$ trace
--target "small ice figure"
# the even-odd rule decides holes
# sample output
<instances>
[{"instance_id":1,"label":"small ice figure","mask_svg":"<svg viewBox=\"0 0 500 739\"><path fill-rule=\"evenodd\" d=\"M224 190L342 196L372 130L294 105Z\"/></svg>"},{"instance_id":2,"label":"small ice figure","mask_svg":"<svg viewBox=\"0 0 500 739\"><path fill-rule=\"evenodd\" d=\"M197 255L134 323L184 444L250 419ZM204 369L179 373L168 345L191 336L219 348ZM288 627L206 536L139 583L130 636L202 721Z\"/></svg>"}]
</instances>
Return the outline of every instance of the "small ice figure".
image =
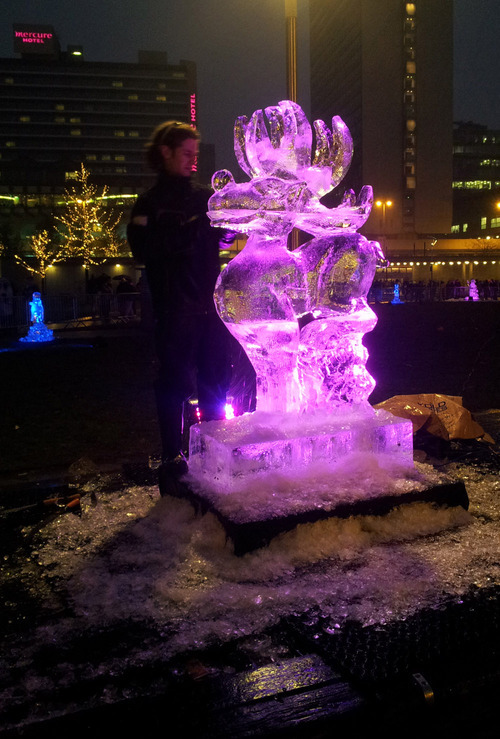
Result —
<instances>
[{"instance_id":1,"label":"small ice figure","mask_svg":"<svg viewBox=\"0 0 500 739\"><path fill-rule=\"evenodd\" d=\"M32 295L32 299L29 304L30 306L30 311L31 325L28 334L19 340L23 342L46 342L54 340L54 338L52 330L48 329L44 323L44 309L40 293L35 291Z\"/></svg>"},{"instance_id":2,"label":"small ice figure","mask_svg":"<svg viewBox=\"0 0 500 739\"><path fill-rule=\"evenodd\" d=\"M394 285L393 292L393 298L391 302L393 304L399 304L403 302L400 298L400 285L398 281L396 281Z\"/></svg>"},{"instance_id":3,"label":"small ice figure","mask_svg":"<svg viewBox=\"0 0 500 739\"><path fill-rule=\"evenodd\" d=\"M474 278L469 281L469 300L478 301L479 299L478 290L475 279Z\"/></svg>"},{"instance_id":4,"label":"small ice figure","mask_svg":"<svg viewBox=\"0 0 500 739\"><path fill-rule=\"evenodd\" d=\"M328 209L319 199L341 182L350 165L353 151L351 134L340 116L333 117L331 131L323 121L314 121L315 138L314 153L312 129L301 108L291 101L282 101L278 105L255 111L249 120L244 116L237 119L234 130L235 152L240 166L251 179L244 183L236 183L230 171L220 170L213 175L212 182L215 191L209 202L209 215L213 225L249 234L245 247L221 274L215 292L216 306L223 321L245 350L257 374L257 410L272 412L300 412L355 403L366 403L376 383L366 370L367 353L361 338L376 325L376 316L367 303L367 294L373 280L378 259L383 257L380 245L355 232L369 217L373 200L372 187L363 187L358 198L349 190L336 208ZM287 236L295 226L314 237L293 252L287 249Z\"/></svg>"}]
</instances>

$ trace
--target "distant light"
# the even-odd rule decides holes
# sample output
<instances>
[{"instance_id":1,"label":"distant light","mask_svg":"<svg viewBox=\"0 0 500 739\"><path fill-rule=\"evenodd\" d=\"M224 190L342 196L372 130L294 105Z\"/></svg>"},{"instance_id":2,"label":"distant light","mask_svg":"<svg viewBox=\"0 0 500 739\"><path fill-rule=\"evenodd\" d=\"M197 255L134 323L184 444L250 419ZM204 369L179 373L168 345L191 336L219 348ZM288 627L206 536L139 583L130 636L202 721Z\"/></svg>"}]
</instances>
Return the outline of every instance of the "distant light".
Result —
<instances>
[{"instance_id":1,"label":"distant light","mask_svg":"<svg viewBox=\"0 0 500 739\"><path fill-rule=\"evenodd\" d=\"M225 403L225 418L227 419L231 419L235 417L235 414L233 406L229 403Z\"/></svg>"},{"instance_id":2,"label":"distant light","mask_svg":"<svg viewBox=\"0 0 500 739\"><path fill-rule=\"evenodd\" d=\"M81 56L82 54L82 52L78 50L74 50L71 52L73 56Z\"/></svg>"}]
</instances>

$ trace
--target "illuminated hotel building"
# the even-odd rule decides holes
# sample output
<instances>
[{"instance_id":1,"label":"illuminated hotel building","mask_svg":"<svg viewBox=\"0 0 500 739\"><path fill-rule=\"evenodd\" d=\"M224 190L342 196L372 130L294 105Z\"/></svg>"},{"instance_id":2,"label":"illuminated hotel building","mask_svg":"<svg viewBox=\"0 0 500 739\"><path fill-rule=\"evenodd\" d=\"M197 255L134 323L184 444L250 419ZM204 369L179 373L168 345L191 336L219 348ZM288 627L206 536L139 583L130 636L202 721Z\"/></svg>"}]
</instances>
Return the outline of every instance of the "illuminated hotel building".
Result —
<instances>
[{"instance_id":1,"label":"illuminated hotel building","mask_svg":"<svg viewBox=\"0 0 500 739\"><path fill-rule=\"evenodd\" d=\"M62 53L52 27L16 25L14 29L14 50L22 57L0 59L0 208L4 214L12 196L25 211L50 208L56 195L64 192L82 163L90 172L92 185L108 186L110 194L135 194L151 184L152 178L145 163L144 147L154 127L165 120L174 119L196 125L196 68L194 63L185 61L178 64L167 64L166 54L158 52L139 52L137 64L88 62L84 60L82 47L70 46ZM213 172L213 160L205 163L207 171Z\"/></svg>"},{"instance_id":2,"label":"illuminated hotel building","mask_svg":"<svg viewBox=\"0 0 500 739\"><path fill-rule=\"evenodd\" d=\"M452 94L453 10L452 0L416 0L412 3L399 0L310 0L311 107L313 117L328 121L334 115L340 115L350 128L354 141L355 153L351 170L343 184L358 191L363 184L373 185L375 199L380 201L363 230L366 234L383 235L390 251L416 247L431 234L450 234L452 224L452 174L453 122Z\"/></svg>"}]
</instances>

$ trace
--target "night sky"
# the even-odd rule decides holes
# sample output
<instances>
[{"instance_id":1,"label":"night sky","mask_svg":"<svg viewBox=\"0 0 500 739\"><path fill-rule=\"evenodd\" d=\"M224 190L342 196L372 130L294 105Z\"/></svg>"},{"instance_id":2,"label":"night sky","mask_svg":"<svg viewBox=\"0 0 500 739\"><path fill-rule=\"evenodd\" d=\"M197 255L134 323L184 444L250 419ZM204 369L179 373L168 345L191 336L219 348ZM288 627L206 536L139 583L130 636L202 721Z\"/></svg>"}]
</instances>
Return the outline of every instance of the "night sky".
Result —
<instances>
[{"instance_id":1,"label":"night sky","mask_svg":"<svg viewBox=\"0 0 500 739\"><path fill-rule=\"evenodd\" d=\"M13 57L12 23L40 23L53 25L63 49L69 44L82 44L86 61L136 62L138 49L167 51L170 64L185 59L196 61L198 68L198 118L203 140L216 145L217 165L237 171L232 145L232 130L235 117L278 102L286 96L284 0L120 0L81 0L74 4L64 0L18 0L2 10L2 23L0 27L0 57ZM470 120L500 129L499 61L500 15L499 0L455 0L455 120ZM299 70L298 101L309 115L307 0L298 0Z\"/></svg>"}]
</instances>

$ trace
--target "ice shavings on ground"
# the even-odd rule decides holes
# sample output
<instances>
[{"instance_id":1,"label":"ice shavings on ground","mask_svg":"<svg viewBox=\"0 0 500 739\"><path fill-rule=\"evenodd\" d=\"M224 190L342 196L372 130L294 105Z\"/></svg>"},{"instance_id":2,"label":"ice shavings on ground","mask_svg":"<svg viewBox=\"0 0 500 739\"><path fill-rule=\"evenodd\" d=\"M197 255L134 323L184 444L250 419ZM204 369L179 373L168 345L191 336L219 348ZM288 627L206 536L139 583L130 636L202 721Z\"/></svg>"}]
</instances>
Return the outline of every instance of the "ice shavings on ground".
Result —
<instances>
[{"instance_id":1,"label":"ice shavings on ground","mask_svg":"<svg viewBox=\"0 0 500 739\"><path fill-rule=\"evenodd\" d=\"M232 492L220 492L203 486L194 478L188 478L193 489L196 493L216 506L220 513L239 523L248 521L282 517L316 509L329 511L341 504L351 504L357 501L379 497L382 492L387 495L401 495L413 490L417 491L442 482L442 475L428 465L419 465L409 468L396 462L388 455L377 455L366 453L354 453L341 460L334 466L322 462L311 465L305 470L296 470L292 468L259 472L242 480Z\"/></svg>"},{"instance_id":2,"label":"ice shavings on ground","mask_svg":"<svg viewBox=\"0 0 500 739\"><path fill-rule=\"evenodd\" d=\"M64 514L46 525L35 538L32 559L26 562L26 578L40 617L31 631L11 635L3 650L4 687L0 693L0 708L29 700L37 712L42 708L29 697L96 675L118 675L126 669L259 632L290 615L300 614L314 607L340 625L352 618L365 626L405 618L425 607L439 608L451 600L459 599L471 586L484 587L500 581L500 484L497 474L482 474L467 466L456 466L452 473L465 481L471 503L470 513L460 509L438 509L424 503L403 506L385 516L329 520L301 526L272 540L269 546L236 558L219 522L210 514L199 516L185 500L160 499L156 487L126 487L119 491L84 496L82 517ZM96 663L82 653L76 665L71 645L90 633L113 634L122 622L130 635L146 623L156 636L131 645L127 637L122 645L111 640L112 648ZM49 648L59 657L47 675L41 653ZM56 611L48 593L54 592L66 609Z\"/></svg>"}]
</instances>

